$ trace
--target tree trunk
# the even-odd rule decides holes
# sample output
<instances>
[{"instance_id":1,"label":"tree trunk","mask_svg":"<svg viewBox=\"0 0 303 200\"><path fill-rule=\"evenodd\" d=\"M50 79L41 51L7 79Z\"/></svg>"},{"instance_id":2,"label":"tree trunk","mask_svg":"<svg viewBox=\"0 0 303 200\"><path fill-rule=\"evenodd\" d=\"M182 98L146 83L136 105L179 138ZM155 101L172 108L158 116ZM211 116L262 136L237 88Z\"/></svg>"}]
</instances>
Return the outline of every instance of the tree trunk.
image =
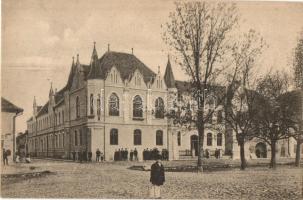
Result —
<instances>
[{"instance_id":1,"label":"tree trunk","mask_svg":"<svg viewBox=\"0 0 303 200\"><path fill-rule=\"evenodd\" d=\"M300 167L300 160L301 154L300 156L301 152L301 144L302 140L301 142L300 138L297 139L296 154L295 165L296 167Z\"/></svg>"},{"instance_id":2,"label":"tree trunk","mask_svg":"<svg viewBox=\"0 0 303 200\"><path fill-rule=\"evenodd\" d=\"M240 152L241 166L241 170L245 170L246 166L247 166L245 157L245 153L244 144L245 144L243 140L241 141L239 141L240 148Z\"/></svg>"},{"instance_id":3,"label":"tree trunk","mask_svg":"<svg viewBox=\"0 0 303 200\"><path fill-rule=\"evenodd\" d=\"M271 155L270 168L271 168L275 169L276 167L276 141L272 141L271 144Z\"/></svg>"},{"instance_id":4,"label":"tree trunk","mask_svg":"<svg viewBox=\"0 0 303 200\"><path fill-rule=\"evenodd\" d=\"M203 156L203 150L204 134L204 122L203 117L204 113L201 109L198 113L198 119L200 120L197 120L197 124L199 137L199 144L198 159L197 168L198 166L198 171L202 172L203 170L202 162Z\"/></svg>"}]
</instances>

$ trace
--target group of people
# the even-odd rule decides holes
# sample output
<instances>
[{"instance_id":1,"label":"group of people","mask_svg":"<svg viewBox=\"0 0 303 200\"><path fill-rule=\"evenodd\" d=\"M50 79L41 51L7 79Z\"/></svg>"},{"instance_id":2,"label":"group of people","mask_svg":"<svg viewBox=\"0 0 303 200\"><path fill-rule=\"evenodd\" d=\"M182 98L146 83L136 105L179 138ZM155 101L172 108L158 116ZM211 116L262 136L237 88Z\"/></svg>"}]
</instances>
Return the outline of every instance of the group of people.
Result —
<instances>
[{"instance_id":1,"label":"group of people","mask_svg":"<svg viewBox=\"0 0 303 200\"><path fill-rule=\"evenodd\" d=\"M160 159L164 160L168 160L168 150L166 149L162 149L161 154L160 151L156 148L150 149L148 148L143 150L143 160L152 160L159 159L159 155L160 157Z\"/></svg>"},{"instance_id":2,"label":"group of people","mask_svg":"<svg viewBox=\"0 0 303 200\"><path fill-rule=\"evenodd\" d=\"M122 149L115 150L114 155L114 161L126 161L128 160L133 161L133 160L137 161L138 159L138 152L136 148L134 150L130 150L130 153L127 148L120 148Z\"/></svg>"},{"instance_id":3,"label":"group of people","mask_svg":"<svg viewBox=\"0 0 303 200\"><path fill-rule=\"evenodd\" d=\"M221 158L221 150L219 149L215 149L214 155L216 159L217 157L217 159ZM210 158L210 150L206 149L205 152L205 156L206 158Z\"/></svg>"}]
</instances>

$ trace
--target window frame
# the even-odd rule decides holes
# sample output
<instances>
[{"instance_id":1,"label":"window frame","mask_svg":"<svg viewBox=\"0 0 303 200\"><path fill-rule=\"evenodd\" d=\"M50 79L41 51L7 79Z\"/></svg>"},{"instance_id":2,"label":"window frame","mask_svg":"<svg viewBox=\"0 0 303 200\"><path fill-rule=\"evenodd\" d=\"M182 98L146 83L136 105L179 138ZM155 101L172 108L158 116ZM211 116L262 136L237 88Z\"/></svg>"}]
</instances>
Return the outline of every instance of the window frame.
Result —
<instances>
[{"instance_id":1,"label":"window frame","mask_svg":"<svg viewBox=\"0 0 303 200\"><path fill-rule=\"evenodd\" d=\"M134 145L139 146L137 145L142 145L142 131L139 129L135 129L133 134L133 138L134 140L133 141Z\"/></svg>"},{"instance_id":2,"label":"window frame","mask_svg":"<svg viewBox=\"0 0 303 200\"><path fill-rule=\"evenodd\" d=\"M164 133L163 135L163 130L157 130L156 133L156 145L159 146L163 146L163 137Z\"/></svg>"},{"instance_id":3,"label":"window frame","mask_svg":"<svg viewBox=\"0 0 303 200\"><path fill-rule=\"evenodd\" d=\"M110 145L118 145L119 143L119 138L118 129L114 128L113 127L110 131Z\"/></svg>"}]
</instances>

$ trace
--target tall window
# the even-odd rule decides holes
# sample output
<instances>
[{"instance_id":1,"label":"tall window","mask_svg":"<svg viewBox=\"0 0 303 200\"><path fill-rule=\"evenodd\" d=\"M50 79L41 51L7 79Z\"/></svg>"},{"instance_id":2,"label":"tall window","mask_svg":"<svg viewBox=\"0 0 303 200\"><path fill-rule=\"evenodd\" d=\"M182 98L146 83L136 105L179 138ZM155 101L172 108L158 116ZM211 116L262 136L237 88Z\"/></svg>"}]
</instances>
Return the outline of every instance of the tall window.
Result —
<instances>
[{"instance_id":1,"label":"tall window","mask_svg":"<svg viewBox=\"0 0 303 200\"><path fill-rule=\"evenodd\" d=\"M118 96L114 93L112 93L109 99L109 115L112 116L119 116L119 100Z\"/></svg>"},{"instance_id":2,"label":"tall window","mask_svg":"<svg viewBox=\"0 0 303 200\"><path fill-rule=\"evenodd\" d=\"M62 138L62 147L66 146L65 145L65 133L63 133Z\"/></svg>"},{"instance_id":3,"label":"tall window","mask_svg":"<svg viewBox=\"0 0 303 200\"><path fill-rule=\"evenodd\" d=\"M80 101L78 95L76 98L76 117L79 118L80 116Z\"/></svg>"},{"instance_id":4,"label":"tall window","mask_svg":"<svg viewBox=\"0 0 303 200\"><path fill-rule=\"evenodd\" d=\"M141 145L141 141L142 143L141 138L141 130L137 129L134 131L134 145Z\"/></svg>"},{"instance_id":5,"label":"tall window","mask_svg":"<svg viewBox=\"0 0 303 200\"><path fill-rule=\"evenodd\" d=\"M80 128L79 135L79 141L80 145L83 145L83 134L81 129Z\"/></svg>"},{"instance_id":6,"label":"tall window","mask_svg":"<svg viewBox=\"0 0 303 200\"><path fill-rule=\"evenodd\" d=\"M133 117L138 118L142 118L143 116L143 106L141 97L138 95L134 97L133 104Z\"/></svg>"},{"instance_id":7,"label":"tall window","mask_svg":"<svg viewBox=\"0 0 303 200\"><path fill-rule=\"evenodd\" d=\"M217 146L222 146L222 133L218 133L217 136Z\"/></svg>"},{"instance_id":8,"label":"tall window","mask_svg":"<svg viewBox=\"0 0 303 200\"><path fill-rule=\"evenodd\" d=\"M223 115L222 110L219 110L217 113L217 123L222 123L223 119Z\"/></svg>"},{"instance_id":9,"label":"tall window","mask_svg":"<svg viewBox=\"0 0 303 200\"><path fill-rule=\"evenodd\" d=\"M158 118L164 118L164 103L163 99L159 97L159 98L156 99L155 104L155 117Z\"/></svg>"},{"instance_id":10,"label":"tall window","mask_svg":"<svg viewBox=\"0 0 303 200\"><path fill-rule=\"evenodd\" d=\"M118 145L118 129L111 129L110 132L110 145Z\"/></svg>"},{"instance_id":11,"label":"tall window","mask_svg":"<svg viewBox=\"0 0 303 200\"><path fill-rule=\"evenodd\" d=\"M207 146L212 146L212 133L207 133Z\"/></svg>"},{"instance_id":12,"label":"tall window","mask_svg":"<svg viewBox=\"0 0 303 200\"><path fill-rule=\"evenodd\" d=\"M94 113L94 98L92 93L90 96L90 115L93 115Z\"/></svg>"},{"instance_id":13,"label":"tall window","mask_svg":"<svg viewBox=\"0 0 303 200\"><path fill-rule=\"evenodd\" d=\"M61 115L59 111L58 116L58 124L61 124Z\"/></svg>"},{"instance_id":14,"label":"tall window","mask_svg":"<svg viewBox=\"0 0 303 200\"><path fill-rule=\"evenodd\" d=\"M75 139L74 143L76 147L78 144L78 135L76 130L74 133L74 141Z\"/></svg>"},{"instance_id":15,"label":"tall window","mask_svg":"<svg viewBox=\"0 0 303 200\"><path fill-rule=\"evenodd\" d=\"M64 123L64 111L62 111L62 123Z\"/></svg>"},{"instance_id":16,"label":"tall window","mask_svg":"<svg viewBox=\"0 0 303 200\"><path fill-rule=\"evenodd\" d=\"M101 112L101 98L100 94L98 94L97 101L97 114L98 120L100 120Z\"/></svg>"},{"instance_id":17,"label":"tall window","mask_svg":"<svg viewBox=\"0 0 303 200\"><path fill-rule=\"evenodd\" d=\"M177 140L178 146L181 146L181 132L179 131L177 135Z\"/></svg>"},{"instance_id":18,"label":"tall window","mask_svg":"<svg viewBox=\"0 0 303 200\"><path fill-rule=\"evenodd\" d=\"M157 130L156 133L156 145L163 145L163 131L161 130Z\"/></svg>"}]
</instances>

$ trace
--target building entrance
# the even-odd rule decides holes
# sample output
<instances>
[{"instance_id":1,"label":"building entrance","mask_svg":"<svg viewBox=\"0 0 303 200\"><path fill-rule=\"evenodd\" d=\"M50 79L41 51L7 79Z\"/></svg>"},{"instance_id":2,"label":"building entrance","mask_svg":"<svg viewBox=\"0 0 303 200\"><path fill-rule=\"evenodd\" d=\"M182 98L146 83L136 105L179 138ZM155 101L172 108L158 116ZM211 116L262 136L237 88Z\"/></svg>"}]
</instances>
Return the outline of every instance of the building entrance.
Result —
<instances>
[{"instance_id":1,"label":"building entrance","mask_svg":"<svg viewBox=\"0 0 303 200\"><path fill-rule=\"evenodd\" d=\"M191 148L192 156L198 156L198 149L199 148L198 144L199 146L198 141L198 136L196 135L192 135L190 138L191 144Z\"/></svg>"},{"instance_id":2,"label":"building entrance","mask_svg":"<svg viewBox=\"0 0 303 200\"><path fill-rule=\"evenodd\" d=\"M257 144L255 148L256 157L259 158L267 158L267 153L266 144L265 144L261 142Z\"/></svg>"}]
</instances>

